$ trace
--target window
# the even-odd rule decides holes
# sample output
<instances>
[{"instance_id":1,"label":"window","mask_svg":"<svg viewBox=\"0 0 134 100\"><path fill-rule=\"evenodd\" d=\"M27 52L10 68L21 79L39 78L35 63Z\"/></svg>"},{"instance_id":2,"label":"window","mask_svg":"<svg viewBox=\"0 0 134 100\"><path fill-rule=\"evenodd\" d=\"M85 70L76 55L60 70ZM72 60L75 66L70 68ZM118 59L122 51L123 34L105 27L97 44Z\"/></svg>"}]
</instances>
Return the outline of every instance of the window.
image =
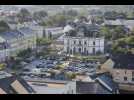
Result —
<instances>
[{"instance_id":1,"label":"window","mask_svg":"<svg viewBox=\"0 0 134 100\"><path fill-rule=\"evenodd\" d=\"M95 41L93 41L93 45L95 45Z\"/></svg>"},{"instance_id":2,"label":"window","mask_svg":"<svg viewBox=\"0 0 134 100\"><path fill-rule=\"evenodd\" d=\"M76 41L74 39L74 44L76 44Z\"/></svg>"},{"instance_id":3,"label":"window","mask_svg":"<svg viewBox=\"0 0 134 100\"><path fill-rule=\"evenodd\" d=\"M134 78L132 76L132 81L134 81Z\"/></svg>"},{"instance_id":4,"label":"window","mask_svg":"<svg viewBox=\"0 0 134 100\"><path fill-rule=\"evenodd\" d=\"M73 51L74 54L76 50L74 46Z\"/></svg>"},{"instance_id":5,"label":"window","mask_svg":"<svg viewBox=\"0 0 134 100\"><path fill-rule=\"evenodd\" d=\"M67 47L67 53L69 53L69 47Z\"/></svg>"},{"instance_id":6,"label":"window","mask_svg":"<svg viewBox=\"0 0 134 100\"><path fill-rule=\"evenodd\" d=\"M79 53L81 53L81 48L79 48Z\"/></svg>"},{"instance_id":7,"label":"window","mask_svg":"<svg viewBox=\"0 0 134 100\"><path fill-rule=\"evenodd\" d=\"M127 77L124 77L124 81L127 81Z\"/></svg>"},{"instance_id":8,"label":"window","mask_svg":"<svg viewBox=\"0 0 134 100\"><path fill-rule=\"evenodd\" d=\"M81 41L79 41L79 45L81 45Z\"/></svg>"},{"instance_id":9,"label":"window","mask_svg":"<svg viewBox=\"0 0 134 100\"><path fill-rule=\"evenodd\" d=\"M95 48L93 48L93 54L95 54Z\"/></svg>"},{"instance_id":10,"label":"window","mask_svg":"<svg viewBox=\"0 0 134 100\"><path fill-rule=\"evenodd\" d=\"M85 41L84 43L86 46L87 42L87 41Z\"/></svg>"},{"instance_id":11,"label":"window","mask_svg":"<svg viewBox=\"0 0 134 100\"><path fill-rule=\"evenodd\" d=\"M72 89L72 93L73 95L73 91Z\"/></svg>"},{"instance_id":12,"label":"window","mask_svg":"<svg viewBox=\"0 0 134 100\"><path fill-rule=\"evenodd\" d=\"M70 50L70 54L72 54L72 50Z\"/></svg>"},{"instance_id":13,"label":"window","mask_svg":"<svg viewBox=\"0 0 134 100\"><path fill-rule=\"evenodd\" d=\"M84 48L84 52L86 52L86 48Z\"/></svg>"},{"instance_id":14,"label":"window","mask_svg":"<svg viewBox=\"0 0 134 100\"><path fill-rule=\"evenodd\" d=\"M87 52L86 54L87 51L85 47L84 49L84 53L86 56Z\"/></svg>"}]
</instances>

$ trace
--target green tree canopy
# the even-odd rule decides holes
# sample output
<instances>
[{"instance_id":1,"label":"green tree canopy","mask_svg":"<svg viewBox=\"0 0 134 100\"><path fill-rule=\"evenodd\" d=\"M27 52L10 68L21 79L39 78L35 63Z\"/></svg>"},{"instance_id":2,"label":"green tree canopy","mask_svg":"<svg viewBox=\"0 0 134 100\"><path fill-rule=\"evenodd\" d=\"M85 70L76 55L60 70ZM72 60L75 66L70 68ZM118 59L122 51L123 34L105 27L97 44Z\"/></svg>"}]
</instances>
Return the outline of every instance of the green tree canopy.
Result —
<instances>
[{"instance_id":1,"label":"green tree canopy","mask_svg":"<svg viewBox=\"0 0 134 100\"><path fill-rule=\"evenodd\" d=\"M128 53L133 52L134 48L134 36L129 36L131 37L122 38L115 41L114 42L113 46L112 44L112 50L111 48L113 54L114 53Z\"/></svg>"},{"instance_id":2,"label":"green tree canopy","mask_svg":"<svg viewBox=\"0 0 134 100\"><path fill-rule=\"evenodd\" d=\"M48 16L48 13L47 12L42 10L43 11L34 12L33 15L34 19L40 19L44 18Z\"/></svg>"},{"instance_id":3,"label":"green tree canopy","mask_svg":"<svg viewBox=\"0 0 134 100\"><path fill-rule=\"evenodd\" d=\"M10 30L10 28L6 22L2 20L1 22L0 20L0 32L2 32Z\"/></svg>"}]
</instances>

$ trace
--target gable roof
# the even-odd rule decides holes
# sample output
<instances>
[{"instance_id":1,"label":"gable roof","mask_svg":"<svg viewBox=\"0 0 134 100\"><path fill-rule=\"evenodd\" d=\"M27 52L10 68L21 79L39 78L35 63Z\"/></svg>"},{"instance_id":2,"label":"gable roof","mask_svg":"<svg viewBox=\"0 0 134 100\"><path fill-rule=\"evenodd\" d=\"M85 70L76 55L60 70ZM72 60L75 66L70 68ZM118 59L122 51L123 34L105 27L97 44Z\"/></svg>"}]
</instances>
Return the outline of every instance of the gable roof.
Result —
<instances>
[{"instance_id":1,"label":"gable roof","mask_svg":"<svg viewBox=\"0 0 134 100\"><path fill-rule=\"evenodd\" d=\"M109 59L101 66L102 70L103 68L106 69L107 67L112 68L113 68L115 63L111 60L113 59Z\"/></svg>"},{"instance_id":2,"label":"gable roof","mask_svg":"<svg viewBox=\"0 0 134 100\"><path fill-rule=\"evenodd\" d=\"M27 81L25 81L21 78L17 76L11 75L7 75L9 76L5 75L5 78L3 74L3 77L0 77L0 89L6 93L9 94L14 94L12 93L18 94L16 93L23 94L34 93L34 90L25 82ZM16 88L17 87L19 88ZM22 90L24 91L21 91Z\"/></svg>"}]
</instances>

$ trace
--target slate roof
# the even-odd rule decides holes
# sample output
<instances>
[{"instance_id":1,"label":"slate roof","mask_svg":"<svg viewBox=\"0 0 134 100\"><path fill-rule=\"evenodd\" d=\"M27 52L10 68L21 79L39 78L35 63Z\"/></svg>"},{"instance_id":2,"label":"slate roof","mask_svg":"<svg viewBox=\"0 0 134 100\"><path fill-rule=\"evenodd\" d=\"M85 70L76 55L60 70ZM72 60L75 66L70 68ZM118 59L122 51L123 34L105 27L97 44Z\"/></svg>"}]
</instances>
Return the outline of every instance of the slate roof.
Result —
<instances>
[{"instance_id":1,"label":"slate roof","mask_svg":"<svg viewBox=\"0 0 134 100\"><path fill-rule=\"evenodd\" d=\"M87 82L77 81L76 84L76 92L79 94L111 94L111 92L110 92L101 85L100 83L96 82Z\"/></svg>"},{"instance_id":2,"label":"slate roof","mask_svg":"<svg viewBox=\"0 0 134 100\"><path fill-rule=\"evenodd\" d=\"M125 54L123 55L117 55L112 57L112 59L115 63L114 68L119 69L132 69L133 71L134 67L134 54Z\"/></svg>"},{"instance_id":3,"label":"slate roof","mask_svg":"<svg viewBox=\"0 0 134 100\"><path fill-rule=\"evenodd\" d=\"M16 30L12 31L11 31L0 33L0 36L6 40L16 39L20 37L21 36L22 36L20 32Z\"/></svg>"},{"instance_id":4,"label":"slate roof","mask_svg":"<svg viewBox=\"0 0 134 100\"><path fill-rule=\"evenodd\" d=\"M111 76L107 73L105 73L101 75L96 78L97 82L98 81L106 88L111 92L113 93L117 93L116 92L118 89L118 85L113 81Z\"/></svg>"},{"instance_id":5,"label":"slate roof","mask_svg":"<svg viewBox=\"0 0 134 100\"><path fill-rule=\"evenodd\" d=\"M104 74L100 74L90 77L95 81L89 82L77 81L76 84L76 89L77 93L82 94L116 94L118 89L118 85L113 81L111 76L107 73L102 73Z\"/></svg>"},{"instance_id":6,"label":"slate roof","mask_svg":"<svg viewBox=\"0 0 134 100\"><path fill-rule=\"evenodd\" d=\"M23 35L27 35L36 34L35 31L34 31L31 29L27 27L23 27L18 30L18 31L22 33Z\"/></svg>"},{"instance_id":7,"label":"slate roof","mask_svg":"<svg viewBox=\"0 0 134 100\"><path fill-rule=\"evenodd\" d=\"M13 87L10 85L17 80L18 81L19 81L22 86L26 89L28 93L34 93L34 91L26 82L26 81L19 77L14 75L8 75L10 74L6 75L6 73L2 73L4 74L3 77L0 77L0 88L8 94L14 94L15 93L16 94L17 93ZM4 76L5 74L5 78Z\"/></svg>"},{"instance_id":8,"label":"slate roof","mask_svg":"<svg viewBox=\"0 0 134 100\"><path fill-rule=\"evenodd\" d=\"M76 36L78 36L78 33L80 33L83 34L84 33L84 36L90 36L90 35L87 34L91 34L91 33L94 34L94 32L99 32L100 31L100 26L94 23L94 24L87 24L87 23L77 23L76 26L72 28L74 28L75 32L76 32ZM68 29L68 31L64 31L64 32L71 32L70 30L73 30L70 28ZM65 27L66 28L67 26ZM91 35L91 36L93 36ZM71 34L70 35L71 35Z\"/></svg>"}]
</instances>

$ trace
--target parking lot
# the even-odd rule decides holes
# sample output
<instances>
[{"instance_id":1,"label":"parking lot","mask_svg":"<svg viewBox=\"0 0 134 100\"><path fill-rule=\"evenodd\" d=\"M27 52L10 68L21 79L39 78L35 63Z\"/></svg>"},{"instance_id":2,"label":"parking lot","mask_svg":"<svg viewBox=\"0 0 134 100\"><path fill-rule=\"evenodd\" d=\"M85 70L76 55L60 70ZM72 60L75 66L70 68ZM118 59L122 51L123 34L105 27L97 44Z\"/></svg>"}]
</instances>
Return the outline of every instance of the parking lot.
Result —
<instances>
[{"instance_id":1,"label":"parking lot","mask_svg":"<svg viewBox=\"0 0 134 100\"><path fill-rule=\"evenodd\" d=\"M28 63L23 69L21 75L28 76L32 76L33 78L36 74L36 77L40 77L41 75L45 75L45 77L48 76L48 77L51 76L49 72L52 72L53 70L57 70L56 67L59 66L61 66L59 67L63 70L62 71L66 72L81 73L85 73L91 75L89 74L94 74L96 72L96 68L98 67L97 63L93 62L89 62L75 61L71 61L65 57L45 57L47 58L39 59L35 59Z\"/></svg>"},{"instance_id":2,"label":"parking lot","mask_svg":"<svg viewBox=\"0 0 134 100\"><path fill-rule=\"evenodd\" d=\"M97 64L93 63L89 63L81 62L83 63L79 62L74 62L70 63L68 67L65 68L66 71L70 71L75 72L84 73L88 72L86 73L95 73L97 66Z\"/></svg>"}]
</instances>

